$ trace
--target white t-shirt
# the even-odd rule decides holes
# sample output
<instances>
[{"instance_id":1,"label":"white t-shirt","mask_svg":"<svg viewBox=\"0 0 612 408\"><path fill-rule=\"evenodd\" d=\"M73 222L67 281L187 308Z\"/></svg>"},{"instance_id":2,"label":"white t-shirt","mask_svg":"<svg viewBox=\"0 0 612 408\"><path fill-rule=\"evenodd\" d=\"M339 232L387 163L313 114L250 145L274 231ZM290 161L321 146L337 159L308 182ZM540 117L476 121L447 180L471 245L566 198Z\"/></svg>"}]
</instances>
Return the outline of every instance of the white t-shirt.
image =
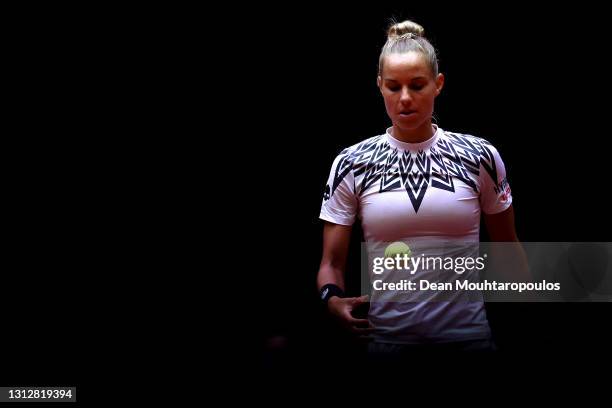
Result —
<instances>
[{"instance_id":1,"label":"white t-shirt","mask_svg":"<svg viewBox=\"0 0 612 408\"><path fill-rule=\"evenodd\" d=\"M376 136L343 150L334 160L324 194L320 218L336 224L352 225L356 217L360 219L367 244L409 241L413 253L436 256L455 242L457 248L464 247L463 243L478 243L481 211L491 215L505 210L512 204L512 196L506 177L504 164L497 150L486 140L472 136L445 131L438 128L429 140L419 143L406 143L393 138L390 127L383 135ZM377 328L377 341L404 343L438 342L487 338L491 336L483 302L376 302L372 301L369 318Z\"/></svg>"}]
</instances>

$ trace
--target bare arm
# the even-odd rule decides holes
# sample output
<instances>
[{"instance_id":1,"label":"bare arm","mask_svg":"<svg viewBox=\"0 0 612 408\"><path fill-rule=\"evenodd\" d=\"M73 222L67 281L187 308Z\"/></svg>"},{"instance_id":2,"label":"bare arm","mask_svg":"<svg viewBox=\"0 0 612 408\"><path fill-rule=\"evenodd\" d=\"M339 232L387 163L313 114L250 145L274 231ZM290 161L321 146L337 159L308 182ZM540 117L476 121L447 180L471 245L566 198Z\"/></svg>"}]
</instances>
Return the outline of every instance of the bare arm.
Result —
<instances>
[{"instance_id":1,"label":"bare arm","mask_svg":"<svg viewBox=\"0 0 612 408\"><path fill-rule=\"evenodd\" d=\"M324 226L323 237L323 254L317 278L317 284L319 291L325 284L334 284L345 290L345 285L344 276L352 228L351 226L338 225L326 222ZM333 295L328 302L328 308L329 312L351 331L358 334L366 334L372 332L367 319L358 319L352 316L352 311L359 305L367 302L367 296L348 298L341 298Z\"/></svg>"},{"instance_id":2,"label":"bare arm","mask_svg":"<svg viewBox=\"0 0 612 408\"><path fill-rule=\"evenodd\" d=\"M325 222L323 233L323 253L317 278L317 285L319 290L326 284L334 284L345 290L344 277L346 263L352 228L353 227Z\"/></svg>"},{"instance_id":3,"label":"bare arm","mask_svg":"<svg viewBox=\"0 0 612 408\"><path fill-rule=\"evenodd\" d=\"M515 228L515 220L513 207L511 204L510 207L504 211L496 214L484 214L484 221L491 240L497 242L518 242L518 239Z\"/></svg>"},{"instance_id":4,"label":"bare arm","mask_svg":"<svg viewBox=\"0 0 612 408\"><path fill-rule=\"evenodd\" d=\"M498 214L484 214L484 219L491 242L505 242L505 244L492 245L493 270L496 277L500 277L509 282L527 282L531 281L531 276L526 255L516 233L514 212L512 205L507 209Z\"/></svg>"}]
</instances>

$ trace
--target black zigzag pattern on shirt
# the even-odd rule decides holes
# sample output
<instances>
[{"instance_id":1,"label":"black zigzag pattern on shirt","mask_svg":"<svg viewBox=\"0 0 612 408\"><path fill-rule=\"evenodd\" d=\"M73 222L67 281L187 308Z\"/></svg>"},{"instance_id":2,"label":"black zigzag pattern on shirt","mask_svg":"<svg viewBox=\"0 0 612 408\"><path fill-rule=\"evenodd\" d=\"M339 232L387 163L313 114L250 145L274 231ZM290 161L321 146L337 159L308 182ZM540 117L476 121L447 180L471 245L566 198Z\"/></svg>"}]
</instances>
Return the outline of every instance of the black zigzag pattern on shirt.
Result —
<instances>
[{"instance_id":1,"label":"black zigzag pattern on shirt","mask_svg":"<svg viewBox=\"0 0 612 408\"><path fill-rule=\"evenodd\" d=\"M447 169L442 155L435 146L430 149L431 155L431 159L433 164L431 173L432 179L431 183L432 187L440 189L446 190L453 193L455 192L453 178Z\"/></svg>"},{"instance_id":2,"label":"black zigzag pattern on shirt","mask_svg":"<svg viewBox=\"0 0 612 408\"><path fill-rule=\"evenodd\" d=\"M392 149L389 154L386 161L381 180L379 192L391 191L397 188L400 188L402 183L398 169L399 158L398 149Z\"/></svg>"},{"instance_id":3,"label":"black zigzag pattern on shirt","mask_svg":"<svg viewBox=\"0 0 612 408\"><path fill-rule=\"evenodd\" d=\"M472 166L467 167L462 159L463 154L460 154L461 149L457 150L457 146L453 143L445 140L439 140L436 146L443 158L442 162L444 163L446 171L448 172L450 176L462 181L471 187L476 192L478 191L477 184L471 177L469 173L470 172L478 177L478 168L474 169Z\"/></svg>"},{"instance_id":4,"label":"black zigzag pattern on shirt","mask_svg":"<svg viewBox=\"0 0 612 408\"><path fill-rule=\"evenodd\" d=\"M341 157L335 171L331 194L332 196L338 186L349 172L355 169L359 170L363 164L368 162L372 153L376 148L377 144L381 137L379 136L365 141L361 143L354 149L346 148L341 153Z\"/></svg>"},{"instance_id":5,"label":"black zigzag pattern on shirt","mask_svg":"<svg viewBox=\"0 0 612 408\"><path fill-rule=\"evenodd\" d=\"M335 172L331 195L347 174L352 171L355 178L355 192L360 195L377 182L379 182L379 192L385 192L403 188L407 193L415 211L417 213L429 186L455 193L455 179L462 181L478 193L477 177L479 177L481 166L493 180L497 183L497 169L490 143L483 139L445 131L448 138L441 138L429 150L429 155L424 151L413 152L405 151L399 152L380 136L366 140L355 147L343 151Z\"/></svg>"},{"instance_id":6,"label":"black zigzag pattern on shirt","mask_svg":"<svg viewBox=\"0 0 612 408\"><path fill-rule=\"evenodd\" d=\"M474 137L467 138L469 137L455 133L449 132L445 132L449 137L452 143L459 148L461 160L463 164L468 171L477 176L479 175L479 170L480 164L485 169L496 185L497 181L497 169L494 157L488 146L492 146L489 142L483 139Z\"/></svg>"},{"instance_id":7,"label":"black zigzag pattern on shirt","mask_svg":"<svg viewBox=\"0 0 612 408\"><path fill-rule=\"evenodd\" d=\"M377 147L371 155L367 163L355 170L356 177L363 172L364 174L358 194L360 194L376 182L379 181L384 171L385 166L390 150L390 145L387 143L382 143L377 145Z\"/></svg>"},{"instance_id":8,"label":"black zigzag pattern on shirt","mask_svg":"<svg viewBox=\"0 0 612 408\"><path fill-rule=\"evenodd\" d=\"M426 191L429 185L431 170L431 161L424 151L419 151L414 158L410 152L405 151L400 162L400 172L404 185L415 211L418 212Z\"/></svg>"}]
</instances>

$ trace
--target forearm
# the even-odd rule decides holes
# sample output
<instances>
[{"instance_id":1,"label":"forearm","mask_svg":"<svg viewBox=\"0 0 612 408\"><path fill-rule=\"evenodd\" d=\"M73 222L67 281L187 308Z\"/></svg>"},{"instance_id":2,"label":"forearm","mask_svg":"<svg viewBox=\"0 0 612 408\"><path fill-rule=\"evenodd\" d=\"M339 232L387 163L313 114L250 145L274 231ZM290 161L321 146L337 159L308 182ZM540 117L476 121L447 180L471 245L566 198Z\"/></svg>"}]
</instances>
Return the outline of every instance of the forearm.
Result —
<instances>
[{"instance_id":1,"label":"forearm","mask_svg":"<svg viewBox=\"0 0 612 408\"><path fill-rule=\"evenodd\" d=\"M500 213L489 215L485 213L484 217L491 242L491 260L494 266L493 270L501 277L510 282L527 282L531 280L527 258L524 250L517 236L515 226L514 209L512 204L508 209Z\"/></svg>"},{"instance_id":2,"label":"forearm","mask_svg":"<svg viewBox=\"0 0 612 408\"><path fill-rule=\"evenodd\" d=\"M338 286L342 289L345 290L344 279L344 268L327 263L322 263L319 270L317 277L317 286L319 290L326 284L333 284Z\"/></svg>"},{"instance_id":3,"label":"forearm","mask_svg":"<svg viewBox=\"0 0 612 408\"><path fill-rule=\"evenodd\" d=\"M531 277L527 257L521 243L517 241L511 242L497 242L491 243L491 261L496 277L508 282L531 282Z\"/></svg>"}]
</instances>

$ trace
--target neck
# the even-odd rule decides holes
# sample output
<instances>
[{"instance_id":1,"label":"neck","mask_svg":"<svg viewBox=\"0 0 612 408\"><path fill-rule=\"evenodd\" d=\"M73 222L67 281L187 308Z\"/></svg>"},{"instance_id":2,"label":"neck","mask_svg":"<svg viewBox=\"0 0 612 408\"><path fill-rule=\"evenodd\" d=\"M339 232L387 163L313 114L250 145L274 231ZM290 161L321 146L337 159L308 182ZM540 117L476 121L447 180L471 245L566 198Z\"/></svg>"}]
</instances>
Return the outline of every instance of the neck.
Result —
<instances>
[{"instance_id":1,"label":"neck","mask_svg":"<svg viewBox=\"0 0 612 408\"><path fill-rule=\"evenodd\" d=\"M394 123L392 129L392 134L394 138L403 142L410 143L418 143L423 142L431 138L435 132L430 119L415 129L410 129L408 130L399 128Z\"/></svg>"}]
</instances>

